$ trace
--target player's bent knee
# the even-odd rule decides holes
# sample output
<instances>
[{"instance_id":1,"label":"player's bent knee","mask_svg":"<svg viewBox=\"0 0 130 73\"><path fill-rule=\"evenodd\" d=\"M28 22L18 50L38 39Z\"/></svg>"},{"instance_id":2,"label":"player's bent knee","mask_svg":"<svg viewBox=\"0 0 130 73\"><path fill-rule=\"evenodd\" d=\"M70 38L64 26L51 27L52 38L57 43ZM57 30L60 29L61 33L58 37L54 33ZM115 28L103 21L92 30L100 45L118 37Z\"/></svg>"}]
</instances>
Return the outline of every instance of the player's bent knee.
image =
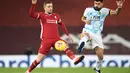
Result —
<instances>
[{"instance_id":1,"label":"player's bent knee","mask_svg":"<svg viewBox=\"0 0 130 73\"><path fill-rule=\"evenodd\" d=\"M85 34L88 38L89 40L90 38L90 37L89 33L85 33Z\"/></svg>"},{"instance_id":2,"label":"player's bent knee","mask_svg":"<svg viewBox=\"0 0 130 73\"><path fill-rule=\"evenodd\" d=\"M84 38L82 37L88 37L86 38L90 39L89 33L81 33L80 35L80 39Z\"/></svg>"}]
</instances>

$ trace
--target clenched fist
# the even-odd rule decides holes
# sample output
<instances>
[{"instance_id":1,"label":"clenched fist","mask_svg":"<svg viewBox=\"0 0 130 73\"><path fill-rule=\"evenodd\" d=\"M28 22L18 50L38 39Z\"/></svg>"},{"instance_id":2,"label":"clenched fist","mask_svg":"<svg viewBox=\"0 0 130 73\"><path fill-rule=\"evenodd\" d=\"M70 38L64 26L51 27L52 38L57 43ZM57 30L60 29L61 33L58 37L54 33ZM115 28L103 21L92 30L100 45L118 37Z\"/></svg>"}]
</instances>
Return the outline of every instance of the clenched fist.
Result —
<instances>
[{"instance_id":1,"label":"clenched fist","mask_svg":"<svg viewBox=\"0 0 130 73\"><path fill-rule=\"evenodd\" d=\"M37 0L32 0L32 4L36 4L37 2Z\"/></svg>"}]
</instances>

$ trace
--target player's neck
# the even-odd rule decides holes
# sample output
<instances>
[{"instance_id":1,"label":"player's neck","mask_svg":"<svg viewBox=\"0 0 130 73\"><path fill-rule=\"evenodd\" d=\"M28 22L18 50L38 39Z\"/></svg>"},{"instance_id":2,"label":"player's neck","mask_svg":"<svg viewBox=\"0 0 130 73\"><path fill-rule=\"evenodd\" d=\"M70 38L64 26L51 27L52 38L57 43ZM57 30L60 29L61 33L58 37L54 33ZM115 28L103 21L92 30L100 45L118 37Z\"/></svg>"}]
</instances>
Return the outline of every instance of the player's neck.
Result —
<instances>
[{"instance_id":1,"label":"player's neck","mask_svg":"<svg viewBox=\"0 0 130 73\"><path fill-rule=\"evenodd\" d=\"M94 7L93 6L94 10L99 11L103 8L98 8Z\"/></svg>"},{"instance_id":2,"label":"player's neck","mask_svg":"<svg viewBox=\"0 0 130 73\"><path fill-rule=\"evenodd\" d=\"M51 15L53 13L45 12L45 14Z\"/></svg>"}]
</instances>

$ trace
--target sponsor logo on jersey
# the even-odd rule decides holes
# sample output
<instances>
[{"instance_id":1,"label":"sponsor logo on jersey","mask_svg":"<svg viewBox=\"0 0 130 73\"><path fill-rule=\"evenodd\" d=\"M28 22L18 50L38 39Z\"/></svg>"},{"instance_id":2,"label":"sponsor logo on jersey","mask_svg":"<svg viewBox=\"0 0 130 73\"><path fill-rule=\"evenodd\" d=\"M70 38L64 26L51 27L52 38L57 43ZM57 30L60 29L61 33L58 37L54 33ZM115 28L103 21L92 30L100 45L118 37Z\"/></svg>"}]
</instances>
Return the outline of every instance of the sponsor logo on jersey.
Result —
<instances>
[{"instance_id":1,"label":"sponsor logo on jersey","mask_svg":"<svg viewBox=\"0 0 130 73\"><path fill-rule=\"evenodd\" d=\"M99 21L100 20L100 16L91 16L90 19L93 20Z\"/></svg>"},{"instance_id":2,"label":"sponsor logo on jersey","mask_svg":"<svg viewBox=\"0 0 130 73\"><path fill-rule=\"evenodd\" d=\"M57 20L48 19L47 18L46 23L57 24Z\"/></svg>"}]
</instances>

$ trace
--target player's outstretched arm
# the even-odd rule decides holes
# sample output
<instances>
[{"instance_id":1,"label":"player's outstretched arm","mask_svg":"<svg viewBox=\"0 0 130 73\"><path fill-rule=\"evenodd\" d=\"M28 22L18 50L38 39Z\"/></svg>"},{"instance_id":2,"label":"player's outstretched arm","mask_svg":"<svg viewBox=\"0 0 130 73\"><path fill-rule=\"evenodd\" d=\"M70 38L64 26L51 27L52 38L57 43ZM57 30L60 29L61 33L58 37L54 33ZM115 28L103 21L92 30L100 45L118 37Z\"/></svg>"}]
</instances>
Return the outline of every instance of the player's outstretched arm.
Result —
<instances>
[{"instance_id":1,"label":"player's outstretched arm","mask_svg":"<svg viewBox=\"0 0 130 73\"><path fill-rule=\"evenodd\" d=\"M73 40L70 36L68 31L64 23L62 22L59 23L62 29L66 34L71 42L73 42Z\"/></svg>"},{"instance_id":2,"label":"player's outstretched arm","mask_svg":"<svg viewBox=\"0 0 130 73\"><path fill-rule=\"evenodd\" d=\"M39 14L35 12L35 8L37 1L38 0L32 0L32 4L30 10L29 15L34 18L39 18Z\"/></svg>"},{"instance_id":3,"label":"player's outstretched arm","mask_svg":"<svg viewBox=\"0 0 130 73\"><path fill-rule=\"evenodd\" d=\"M120 1L116 1L117 5L118 6L116 10L112 10L110 11L110 15L115 15L119 14L123 6L123 3L126 1L124 0L118 0Z\"/></svg>"},{"instance_id":4,"label":"player's outstretched arm","mask_svg":"<svg viewBox=\"0 0 130 73\"><path fill-rule=\"evenodd\" d=\"M59 23L59 24L64 32L65 32L67 36L69 35L68 31L64 23L62 22Z\"/></svg>"},{"instance_id":5,"label":"player's outstretched arm","mask_svg":"<svg viewBox=\"0 0 130 73\"><path fill-rule=\"evenodd\" d=\"M68 31L64 23L60 20L59 24L64 32L65 32L69 39L69 41L70 39L72 43L73 41L73 40L70 36Z\"/></svg>"}]
</instances>

